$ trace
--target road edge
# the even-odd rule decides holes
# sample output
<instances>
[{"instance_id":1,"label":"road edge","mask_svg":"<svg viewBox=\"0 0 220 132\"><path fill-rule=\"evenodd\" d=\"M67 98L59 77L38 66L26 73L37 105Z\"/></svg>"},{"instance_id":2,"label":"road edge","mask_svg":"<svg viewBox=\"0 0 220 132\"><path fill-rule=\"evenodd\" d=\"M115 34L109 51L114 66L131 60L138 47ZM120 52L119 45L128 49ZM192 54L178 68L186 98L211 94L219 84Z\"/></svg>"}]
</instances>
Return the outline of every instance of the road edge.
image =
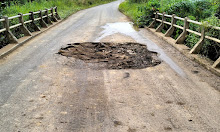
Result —
<instances>
[{"instance_id":1,"label":"road edge","mask_svg":"<svg viewBox=\"0 0 220 132\"><path fill-rule=\"evenodd\" d=\"M174 39L173 39L170 37L165 37L163 33L159 32L156 32L155 29L147 28L149 27L145 27L143 28L149 31L159 38L163 39L165 41L180 52L185 56L191 60L196 62L203 66L204 67L208 70L215 74L215 75L220 76L220 69L218 68L216 68L212 67L212 61L209 59L198 54L191 54L189 53L190 49L190 48L183 44L176 44Z\"/></svg>"}]
</instances>

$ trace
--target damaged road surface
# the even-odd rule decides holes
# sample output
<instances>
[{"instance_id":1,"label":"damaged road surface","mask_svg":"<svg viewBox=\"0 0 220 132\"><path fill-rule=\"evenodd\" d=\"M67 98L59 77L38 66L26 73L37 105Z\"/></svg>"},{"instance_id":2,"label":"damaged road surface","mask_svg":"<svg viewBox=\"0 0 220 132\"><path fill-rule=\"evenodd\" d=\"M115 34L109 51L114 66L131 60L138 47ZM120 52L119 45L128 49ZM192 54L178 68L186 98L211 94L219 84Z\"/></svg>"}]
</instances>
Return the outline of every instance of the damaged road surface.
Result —
<instances>
[{"instance_id":1,"label":"damaged road surface","mask_svg":"<svg viewBox=\"0 0 220 132\"><path fill-rule=\"evenodd\" d=\"M62 56L72 57L83 60L88 63L99 63L99 67L110 69L139 69L148 67L155 66L160 63L160 61L157 57L157 53L149 51L146 45L135 43L108 43L104 42L98 43L86 42L84 43L78 43L68 44L68 46L64 48L62 48L59 52L59 54L64 55Z\"/></svg>"},{"instance_id":2,"label":"damaged road surface","mask_svg":"<svg viewBox=\"0 0 220 132\"><path fill-rule=\"evenodd\" d=\"M122 14L118 11L118 4L124 0L119 0L111 3L80 11L59 24L31 40L6 58L0 60L0 132L137 132L168 131L189 132L193 131L206 132L216 132L220 131L220 96L219 92L220 88L220 79L196 63L188 59L170 45L156 37L145 29L138 31L134 30L127 17Z\"/></svg>"}]
</instances>

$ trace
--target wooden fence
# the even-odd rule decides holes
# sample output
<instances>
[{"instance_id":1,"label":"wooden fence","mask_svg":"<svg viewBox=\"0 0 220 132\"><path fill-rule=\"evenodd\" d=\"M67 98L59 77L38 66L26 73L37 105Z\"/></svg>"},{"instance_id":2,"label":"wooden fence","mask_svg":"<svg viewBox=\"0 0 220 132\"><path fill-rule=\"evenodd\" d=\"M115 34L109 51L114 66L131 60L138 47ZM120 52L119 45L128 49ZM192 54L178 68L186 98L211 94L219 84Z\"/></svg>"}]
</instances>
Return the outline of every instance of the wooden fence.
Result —
<instances>
[{"instance_id":1,"label":"wooden fence","mask_svg":"<svg viewBox=\"0 0 220 132\"><path fill-rule=\"evenodd\" d=\"M214 41L218 43L220 43L220 41L218 38L214 38L210 36L205 35L205 31L204 27L201 22L196 22L198 21L190 20L191 19L187 18L188 17L182 18L175 15L176 14L170 15L163 13L161 13L157 12L153 14L155 14L155 18L153 18L153 22L149 25L149 28L154 28L156 23L159 22L160 22L160 25L156 28L156 32L161 32L161 31L164 27L165 24L170 25L170 28L166 31L165 36L166 37L170 37L173 33L175 29L175 28L182 29L183 31L176 40L176 43L179 44L184 43L184 39L185 40L188 33L192 33L196 35L200 36L200 39L196 44L190 51L191 54L198 54L202 47L202 45L204 41L204 39L208 39ZM197 32L190 29L189 28L189 24L192 23L201 26L201 32ZM220 57L214 62L213 67L215 68L220 65ZM184 26L183 27L179 25L176 24L177 20L180 20L184 22ZM220 31L220 27L212 26L210 27L212 28ZM167 18L171 18L171 22L167 22L166 19ZM161 19L159 19L159 16L162 16Z\"/></svg>"},{"instance_id":2,"label":"wooden fence","mask_svg":"<svg viewBox=\"0 0 220 132\"><path fill-rule=\"evenodd\" d=\"M26 26L26 24L30 23L35 30L35 31L39 31L41 30L39 26L37 26L35 22L38 21L39 21L41 27L46 28L48 27L48 24L52 24L53 22L57 22L60 18L60 16L58 14L57 7L53 7L53 8L42 10L35 12L30 12L26 14L21 14L21 13L16 16L10 17L8 17L4 16L1 20L0 18L0 23L3 23L3 28L0 28L0 33L5 32L6 37L9 41L11 43L18 43L18 40L11 31L11 29L13 29L19 27L23 35L24 34L26 36L32 36L32 34L28 29ZM14 20L12 19L19 19L19 23L14 25L10 25L10 21ZM23 17L25 16L28 16L29 19L25 21Z\"/></svg>"}]
</instances>

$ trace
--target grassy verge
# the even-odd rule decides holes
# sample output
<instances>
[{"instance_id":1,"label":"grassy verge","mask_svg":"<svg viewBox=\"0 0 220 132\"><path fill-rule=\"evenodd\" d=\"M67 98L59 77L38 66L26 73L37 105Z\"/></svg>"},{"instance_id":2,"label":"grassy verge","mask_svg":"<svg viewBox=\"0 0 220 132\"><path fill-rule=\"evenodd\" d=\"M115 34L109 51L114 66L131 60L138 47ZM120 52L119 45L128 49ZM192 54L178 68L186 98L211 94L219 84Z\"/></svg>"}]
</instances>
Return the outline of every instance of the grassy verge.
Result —
<instances>
[{"instance_id":1,"label":"grassy verge","mask_svg":"<svg viewBox=\"0 0 220 132\"><path fill-rule=\"evenodd\" d=\"M35 11L42 10L48 8L50 8L56 6L58 7L58 11L61 18L65 18L78 11L82 9L90 8L91 7L106 3L113 1L115 0L52 0L48 1L44 0L38 0L36 1L31 2L27 2L24 4L14 4L9 7L5 8L1 13L3 16L5 15L10 17L11 16L17 15L19 13L23 13L23 14L27 13L31 11Z\"/></svg>"},{"instance_id":2,"label":"grassy verge","mask_svg":"<svg viewBox=\"0 0 220 132\"><path fill-rule=\"evenodd\" d=\"M135 23L138 21L138 17L142 15L142 12L139 11L138 8L143 6L143 4L139 3L131 3L127 1L124 2L119 5L119 10L125 14L127 16Z\"/></svg>"}]
</instances>

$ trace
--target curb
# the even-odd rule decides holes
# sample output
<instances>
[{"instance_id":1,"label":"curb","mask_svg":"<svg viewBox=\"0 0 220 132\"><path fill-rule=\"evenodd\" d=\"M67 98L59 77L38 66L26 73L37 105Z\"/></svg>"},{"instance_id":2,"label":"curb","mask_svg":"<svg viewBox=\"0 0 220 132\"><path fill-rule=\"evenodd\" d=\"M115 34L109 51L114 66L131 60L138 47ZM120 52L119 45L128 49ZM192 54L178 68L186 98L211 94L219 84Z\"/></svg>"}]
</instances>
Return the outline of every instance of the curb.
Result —
<instances>
[{"instance_id":1,"label":"curb","mask_svg":"<svg viewBox=\"0 0 220 132\"><path fill-rule=\"evenodd\" d=\"M155 29L151 29L147 27L144 28L149 31L158 37L162 39L175 48L188 58L192 60L193 61L195 61L204 67L208 70L217 75L218 76L220 76L220 69L218 68L213 68L212 65L213 62L209 59L204 57L203 58L198 54L191 54L189 53L190 49L186 45L182 44L175 44L175 40L173 38L169 37L165 37L163 33L159 32L156 32Z\"/></svg>"}]
</instances>

